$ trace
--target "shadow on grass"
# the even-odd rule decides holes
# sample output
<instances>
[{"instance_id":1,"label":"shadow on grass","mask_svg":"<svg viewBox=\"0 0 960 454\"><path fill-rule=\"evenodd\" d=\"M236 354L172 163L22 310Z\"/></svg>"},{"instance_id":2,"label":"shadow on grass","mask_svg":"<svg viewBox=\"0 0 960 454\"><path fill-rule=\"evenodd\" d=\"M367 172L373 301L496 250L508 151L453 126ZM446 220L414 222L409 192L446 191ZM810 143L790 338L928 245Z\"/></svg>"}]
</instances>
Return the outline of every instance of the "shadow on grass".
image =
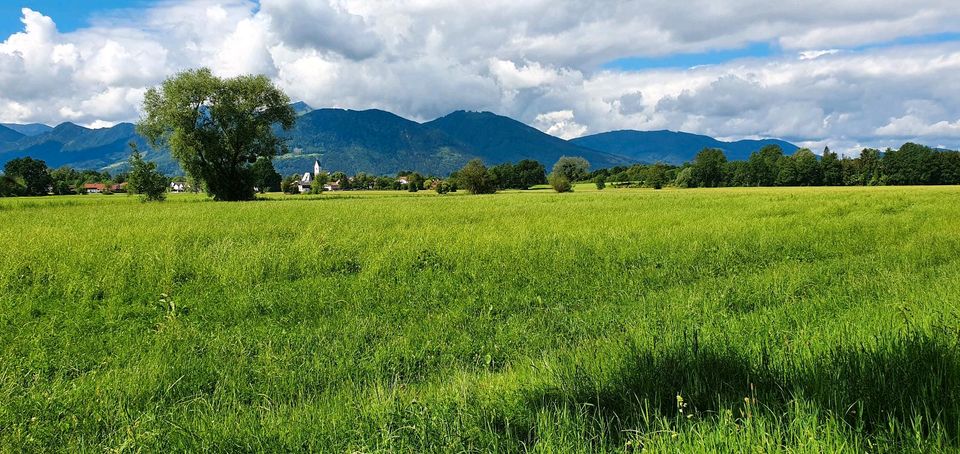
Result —
<instances>
[{"instance_id":1,"label":"shadow on grass","mask_svg":"<svg viewBox=\"0 0 960 454\"><path fill-rule=\"evenodd\" d=\"M526 396L525 405L534 412L590 408L593 421L604 421L605 439L617 441L623 437L623 430L644 427L643 408L652 408L657 417L682 419L691 414L698 418L708 418L724 409L743 408L746 399L767 414L786 415L791 402L796 399L814 403L827 416L844 420L851 430L867 436L882 436L893 442L919 433L926 437L935 432L946 437L950 446L957 446L960 423L960 351L956 342L914 333L885 339L870 347L838 348L818 356L772 361L762 351L754 359L728 347L697 347L682 345L657 353L632 348L628 359L618 370L603 374L607 378L598 380L594 376L575 369L556 373L555 388L532 391ZM528 433L527 443L535 442L536 436L532 427L514 433ZM682 416L677 394L684 396ZM781 419L783 425L791 424L787 417Z\"/></svg>"}]
</instances>

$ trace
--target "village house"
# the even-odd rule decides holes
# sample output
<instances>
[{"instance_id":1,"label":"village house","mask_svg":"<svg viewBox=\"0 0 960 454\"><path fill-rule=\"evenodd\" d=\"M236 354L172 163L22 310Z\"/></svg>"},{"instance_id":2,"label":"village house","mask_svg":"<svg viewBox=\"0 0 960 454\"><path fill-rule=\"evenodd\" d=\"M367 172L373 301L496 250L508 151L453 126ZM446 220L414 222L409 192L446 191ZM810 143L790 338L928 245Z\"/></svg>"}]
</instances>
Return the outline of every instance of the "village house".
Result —
<instances>
[{"instance_id":1,"label":"village house","mask_svg":"<svg viewBox=\"0 0 960 454\"><path fill-rule=\"evenodd\" d=\"M186 192L189 188L186 182L170 182L170 191L174 193L181 193Z\"/></svg>"},{"instance_id":2,"label":"village house","mask_svg":"<svg viewBox=\"0 0 960 454\"><path fill-rule=\"evenodd\" d=\"M91 194L95 194L102 193L106 190L106 185L101 183L87 183L83 185L83 189L86 193Z\"/></svg>"}]
</instances>

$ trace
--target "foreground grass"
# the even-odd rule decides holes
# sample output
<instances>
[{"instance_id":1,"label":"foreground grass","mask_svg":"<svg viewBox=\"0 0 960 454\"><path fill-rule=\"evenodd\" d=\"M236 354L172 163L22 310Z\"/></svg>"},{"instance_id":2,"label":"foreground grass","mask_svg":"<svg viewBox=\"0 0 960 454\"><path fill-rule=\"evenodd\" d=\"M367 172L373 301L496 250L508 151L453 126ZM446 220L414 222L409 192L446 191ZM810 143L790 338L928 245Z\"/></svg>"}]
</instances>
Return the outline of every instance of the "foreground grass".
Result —
<instances>
[{"instance_id":1,"label":"foreground grass","mask_svg":"<svg viewBox=\"0 0 960 454\"><path fill-rule=\"evenodd\" d=\"M286 197L241 204L213 203L196 196L177 196L162 204L141 204L123 195L0 200L0 448L7 451L212 450L633 452L638 451L957 451L960 432L960 210L956 188L820 188L816 189L612 190L559 195L544 191L477 196L384 193Z\"/></svg>"}]
</instances>

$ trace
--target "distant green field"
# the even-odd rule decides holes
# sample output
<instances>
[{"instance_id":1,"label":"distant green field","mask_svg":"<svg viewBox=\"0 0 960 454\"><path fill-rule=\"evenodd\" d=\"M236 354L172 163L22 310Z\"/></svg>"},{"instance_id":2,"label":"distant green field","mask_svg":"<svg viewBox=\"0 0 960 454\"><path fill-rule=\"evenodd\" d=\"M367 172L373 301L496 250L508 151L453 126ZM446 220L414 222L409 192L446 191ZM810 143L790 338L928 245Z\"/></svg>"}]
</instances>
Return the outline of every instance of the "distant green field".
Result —
<instances>
[{"instance_id":1,"label":"distant green field","mask_svg":"<svg viewBox=\"0 0 960 454\"><path fill-rule=\"evenodd\" d=\"M668 190L593 190L584 185L571 195L536 191L479 196L397 192L282 196L246 203L216 203L199 196L173 196L163 204L144 204L123 195L0 199L0 451L268 451L533 452L844 451L852 452L957 451L960 440L960 188L948 187Z\"/></svg>"}]
</instances>

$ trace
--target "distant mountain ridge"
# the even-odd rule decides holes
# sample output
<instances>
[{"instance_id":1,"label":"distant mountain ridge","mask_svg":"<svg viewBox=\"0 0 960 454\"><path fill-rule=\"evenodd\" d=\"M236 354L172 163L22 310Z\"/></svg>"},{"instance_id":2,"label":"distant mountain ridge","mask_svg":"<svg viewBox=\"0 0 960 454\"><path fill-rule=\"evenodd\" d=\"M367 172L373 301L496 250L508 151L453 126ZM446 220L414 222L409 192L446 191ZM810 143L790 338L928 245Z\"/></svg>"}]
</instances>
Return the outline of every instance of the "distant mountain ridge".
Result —
<instances>
[{"instance_id":1,"label":"distant mountain ridge","mask_svg":"<svg viewBox=\"0 0 960 454\"><path fill-rule=\"evenodd\" d=\"M723 142L707 136L668 131L616 131L587 136L567 141L551 135L511 118L488 112L458 111L425 123L419 123L382 110L313 109L304 103L296 103L291 106L298 112L298 120L292 131L278 131L288 142L290 152L276 157L275 165L282 174L301 173L311 168L316 158L325 170L351 173L392 174L402 170L414 170L425 174L446 175L462 166L471 159L480 158L488 165L534 158L549 167L561 156L583 156L595 169L637 163L661 162L679 164L689 161L703 148L719 148L725 150L729 159L743 159L766 144L779 144L787 154L798 148L788 142L773 140ZM0 125L0 166L11 159L26 156L44 160L51 167L67 165L72 167L117 170L125 167L130 151L128 144L133 141L148 158L158 163L161 170L169 174L181 173L180 168L167 150L153 150L130 123L122 123L110 128L90 129L71 123L64 123L53 128L42 125L13 125L28 127L30 135Z\"/></svg>"},{"instance_id":2,"label":"distant mountain ridge","mask_svg":"<svg viewBox=\"0 0 960 454\"><path fill-rule=\"evenodd\" d=\"M314 110L311 106L302 101L301 101L290 104L290 106L298 116L303 115L310 112Z\"/></svg>"},{"instance_id":3,"label":"distant mountain ridge","mask_svg":"<svg viewBox=\"0 0 960 454\"><path fill-rule=\"evenodd\" d=\"M53 129L52 127L47 125L38 123L24 124L0 123L0 126L6 127L26 136L33 136L42 134Z\"/></svg>"},{"instance_id":4,"label":"distant mountain ridge","mask_svg":"<svg viewBox=\"0 0 960 454\"><path fill-rule=\"evenodd\" d=\"M537 160L549 166L563 156L581 156L588 160L594 168L602 168L630 164L630 160L617 155L584 147L548 134L516 120L488 112L457 111L424 124L425 126L439 130L468 146L469 150L489 163L514 162L526 159Z\"/></svg>"},{"instance_id":5,"label":"distant mountain ridge","mask_svg":"<svg viewBox=\"0 0 960 454\"><path fill-rule=\"evenodd\" d=\"M426 173L445 175L455 170L474 157L468 146L451 138L442 132L388 112L374 109L361 111L340 109L317 109L300 116L293 130L279 133L288 140L288 146L293 152L275 158L275 165L281 173L288 174L311 168L314 159L319 160L324 169L352 173L361 171L376 174L392 174L402 170L415 170Z\"/></svg>"},{"instance_id":6,"label":"distant mountain ridge","mask_svg":"<svg viewBox=\"0 0 960 454\"><path fill-rule=\"evenodd\" d=\"M11 128L1 125L0 126L0 145L7 143L13 143L18 141L24 138L24 134L21 133Z\"/></svg>"},{"instance_id":7,"label":"distant mountain ridge","mask_svg":"<svg viewBox=\"0 0 960 454\"><path fill-rule=\"evenodd\" d=\"M76 168L109 169L124 165L130 154L129 143L135 142L147 158L157 162L163 172L177 173L180 170L167 151L155 151L151 149L144 138L135 133L135 125L128 123L121 123L111 128L91 129L67 122L38 135L24 137L12 144L0 145L0 165L14 158L27 156L45 161L50 168L68 165Z\"/></svg>"},{"instance_id":8,"label":"distant mountain ridge","mask_svg":"<svg viewBox=\"0 0 960 454\"><path fill-rule=\"evenodd\" d=\"M660 162L677 165L691 161L697 153L705 148L714 148L723 150L728 160L747 160L751 153L767 145L779 145L786 154L791 154L800 148L792 143L776 139L746 140L731 142L724 142L708 136L664 130L652 131L621 130L595 134L574 139L570 142L586 147L626 157L635 162L648 163Z\"/></svg>"}]
</instances>

